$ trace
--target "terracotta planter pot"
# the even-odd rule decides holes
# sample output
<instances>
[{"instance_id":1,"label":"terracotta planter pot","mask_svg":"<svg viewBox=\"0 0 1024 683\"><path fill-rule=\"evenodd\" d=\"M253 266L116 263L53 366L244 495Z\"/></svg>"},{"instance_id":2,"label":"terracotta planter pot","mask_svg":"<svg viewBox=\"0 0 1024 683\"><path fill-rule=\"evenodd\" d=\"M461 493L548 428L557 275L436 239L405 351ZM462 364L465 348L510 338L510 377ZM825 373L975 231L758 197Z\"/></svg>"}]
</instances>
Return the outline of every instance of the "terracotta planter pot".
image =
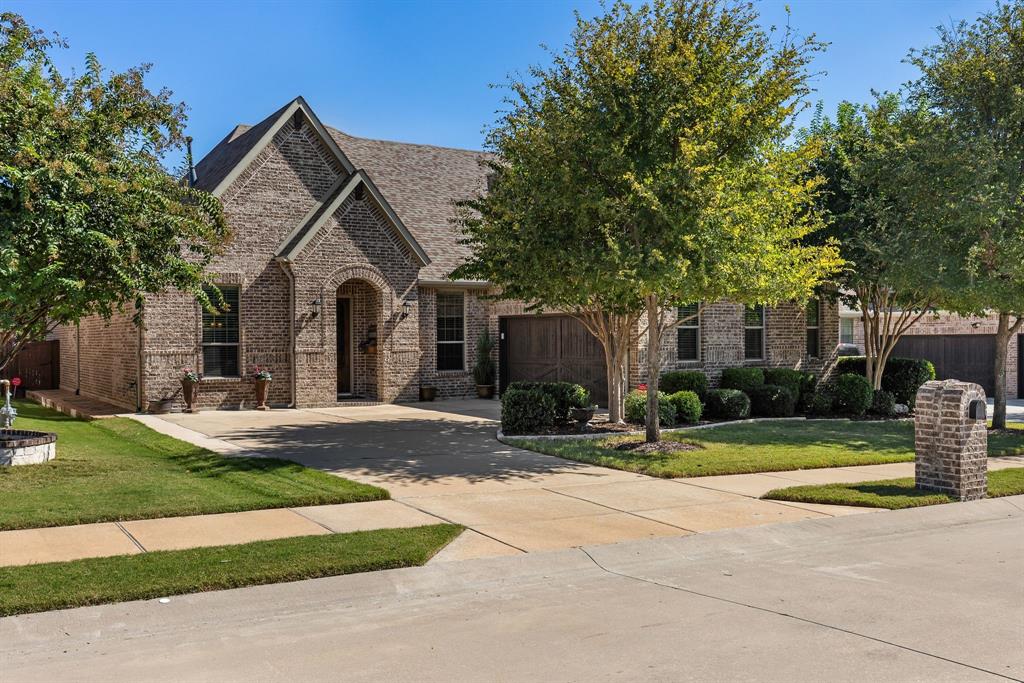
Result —
<instances>
[{"instance_id":1,"label":"terracotta planter pot","mask_svg":"<svg viewBox=\"0 0 1024 683\"><path fill-rule=\"evenodd\" d=\"M476 385L477 394L479 398L484 399L492 399L494 395L495 391L495 386L492 384L488 385Z\"/></svg>"},{"instance_id":2,"label":"terracotta planter pot","mask_svg":"<svg viewBox=\"0 0 1024 683\"><path fill-rule=\"evenodd\" d=\"M184 403L185 401L185 407L184 412L189 413L194 413L199 411L194 406L198 391L198 384L194 382L183 380L181 383Z\"/></svg>"},{"instance_id":3,"label":"terracotta planter pot","mask_svg":"<svg viewBox=\"0 0 1024 683\"><path fill-rule=\"evenodd\" d=\"M425 387L420 387L419 397L421 401L431 401L435 400L436 396L436 387L423 386Z\"/></svg>"},{"instance_id":4,"label":"terracotta planter pot","mask_svg":"<svg viewBox=\"0 0 1024 683\"><path fill-rule=\"evenodd\" d=\"M257 410L269 410L269 406L266 403L269 391L270 380L264 380L256 379L255 383Z\"/></svg>"}]
</instances>

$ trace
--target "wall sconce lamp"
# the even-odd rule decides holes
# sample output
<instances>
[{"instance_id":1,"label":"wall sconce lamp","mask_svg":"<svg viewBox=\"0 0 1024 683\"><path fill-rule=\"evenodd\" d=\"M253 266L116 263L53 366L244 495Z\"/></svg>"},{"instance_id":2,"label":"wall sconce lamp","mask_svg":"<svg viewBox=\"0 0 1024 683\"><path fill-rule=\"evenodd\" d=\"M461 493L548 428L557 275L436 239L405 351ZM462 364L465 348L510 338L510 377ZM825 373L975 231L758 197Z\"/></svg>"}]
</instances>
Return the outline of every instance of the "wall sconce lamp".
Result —
<instances>
[{"instance_id":1,"label":"wall sconce lamp","mask_svg":"<svg viewBox=\"0 0 1024 683\"><path fill-rule=\"evenodd\" d=\"M412 308L412 304L408 301L404 301L402 305L402 317L404 318L409 316L411 312Z\"/></svg>"},{"instance_id":2,"label":"wall sconce lamp","mask_svg":"<svg viewBox=\"0 0 1024 683\"><path fill-rule=\"evenodd\" d=\"M322 301L320 298L316 298L311 302L312 310L312 317L316 318L320 315L322 307Z\"/></svg>"}]
</instances>

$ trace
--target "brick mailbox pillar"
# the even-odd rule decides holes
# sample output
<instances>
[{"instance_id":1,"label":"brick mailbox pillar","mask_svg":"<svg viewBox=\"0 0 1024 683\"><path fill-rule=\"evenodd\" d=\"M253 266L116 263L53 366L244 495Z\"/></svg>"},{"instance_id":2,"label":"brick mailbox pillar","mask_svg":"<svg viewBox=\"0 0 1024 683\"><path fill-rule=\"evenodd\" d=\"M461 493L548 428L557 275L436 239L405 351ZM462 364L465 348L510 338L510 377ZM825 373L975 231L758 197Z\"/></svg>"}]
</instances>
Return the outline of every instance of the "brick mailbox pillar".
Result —
<instances>
[{"instance_id":1,"label":"brick mailbox pillar","mask_svg":"<svg viewBox=\"0 0 1024 683\"><path fill-rule=\"evenodd\" d=\"M915 486L920 489L946 493L961 501L984 498L987 492L987 420L984 390L977 384L953 380L927 382L917 391L915 411Z\"/></svg>"}]
</instances>

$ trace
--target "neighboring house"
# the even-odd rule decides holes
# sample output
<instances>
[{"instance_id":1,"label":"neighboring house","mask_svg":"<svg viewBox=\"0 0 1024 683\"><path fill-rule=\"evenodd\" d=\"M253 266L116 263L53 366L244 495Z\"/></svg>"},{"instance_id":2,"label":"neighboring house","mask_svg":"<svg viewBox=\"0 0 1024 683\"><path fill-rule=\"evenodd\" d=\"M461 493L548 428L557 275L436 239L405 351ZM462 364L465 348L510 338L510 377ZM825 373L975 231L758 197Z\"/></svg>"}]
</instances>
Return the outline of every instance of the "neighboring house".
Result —
<instances>
[{"instance_id":1,"label":"neighboring house","mask_svg":"<svg viewBox=\"0 0 1024 683\"><path fill-rule=\"evenodd\" d=\"M947 312L926 313L897 343L893 352L894 356L926 359L935 364L937 379L958 379L979 383L990 397L994 391L995 334L998 322L996 316L976 317L963 317ZM1024 398L1024 333L1011 337L1007 358L1006 381L1008 398ZM854 344L863 351L864 345L864 331L859 311L852 310L844 306L840 312L841 339Z\"/></svg>"},{"instance_id":2,"label":"neighboring house","mask_svg":"<svg viewBox=\"0 0 1024 683\"><path fill-rule=\"evenodd\" d=\"M178 393L182 368L193 368L205 375L198 394L201 408L251 407L254 395L249 376L256 365L273 371L269 403L279 406L327 406L351 399L389 402L416 400L421 386L435 386L440 397L472 396L476 338L486 329L500 338L497 356L501 385L517 379L567 379L587 385L599 401L606 395L604 365L600 344L569 316L527 314L521 304L487 300L488 282L449 281L448 274L470 255L452 221L455 201L487 190L484 152L355 138L324 126L301 97L254 126L238 126L197 164L197 186L220 198L233 236L209 269L231 310L218 316L203 310L192 297L174 290L145 299L141 329L132 324L130 311L107 322L95 317L61 330L61 387L132 408ZM835 354L839 331L837 307L829 303L749 309L725 301L707 305L700 318L675 328L665 339L665 367L703 369L716 381L721 368L744 364L826 370ZM643 381L643 339L630 362L630 385Z\"/></svg>"}]
</instances>

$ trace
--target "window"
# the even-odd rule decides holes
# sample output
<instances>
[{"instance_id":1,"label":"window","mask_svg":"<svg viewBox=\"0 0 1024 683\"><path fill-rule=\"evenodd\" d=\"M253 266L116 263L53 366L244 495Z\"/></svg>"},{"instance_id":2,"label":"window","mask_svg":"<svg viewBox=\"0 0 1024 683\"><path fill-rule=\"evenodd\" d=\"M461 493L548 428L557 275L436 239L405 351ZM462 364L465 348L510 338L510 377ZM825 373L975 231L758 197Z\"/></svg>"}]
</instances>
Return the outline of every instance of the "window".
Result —
<instances>
[{"instance_id":1,"label":"window","mask_svg":"<svg viewBox=\"0 0 1024 683\"><path fill-rule=\"evenodd\" d=\"M805 314L806 336L806 352L809 357L820 357L820 300L816 298L811 298L807 304Z\"/></svg>"},{"instance_id":2,"label":"window","mask_svg":"<svg viewBox=\"0 0 1024 683\"><path fill-rule=\"evenodd\" d=\"M760 360L764 358L764 341L765 313L763 305L747 306L744 313L744 356L746 360Z\"/></svg>"},{"instance_id":3,"label":"window","mask_svg":"<svg viewBox=\"0 0 1024 683\"><path fill-rule=\"evenodd\" d=\"M855 322L853 318L842 318L840 321L840 343L845 344L854 344L854 326Z\"/></svg>"},{"instance_id":4,"label":"window","mask_svg":"<svg viewBox=\"0 0 1024 683\"><path fill-rule=\"evenodd\" d=\"M225 310L212 312L204 308L202 315L202 337L203 369L204 375L216 377L239 377L239 286L219 286L225 305ZM218 301L213 288L203 288L211 301Z\"/></svg>"},{"instance_id":5,"label":"window","mask_svg":"<svg viewBox=\"0 0 1024 683\"><path fill-rule=\"evenodd\" d=\"M684 361L700 361L700 327L699 304L688 304L677 308L677 318L679 322L677 328L677 359Z\"/></svg>"},{"instance_id":6,"label":"window","mask_svg":"<svg viewBox=\"0 0 1024 683\"><path fill-rule=\"evenodd\" d=\"M464 299L462 293L437 293L437 370L441 371L464 370L465 333L464 328Z\"/></svg>"}]
</instances>

